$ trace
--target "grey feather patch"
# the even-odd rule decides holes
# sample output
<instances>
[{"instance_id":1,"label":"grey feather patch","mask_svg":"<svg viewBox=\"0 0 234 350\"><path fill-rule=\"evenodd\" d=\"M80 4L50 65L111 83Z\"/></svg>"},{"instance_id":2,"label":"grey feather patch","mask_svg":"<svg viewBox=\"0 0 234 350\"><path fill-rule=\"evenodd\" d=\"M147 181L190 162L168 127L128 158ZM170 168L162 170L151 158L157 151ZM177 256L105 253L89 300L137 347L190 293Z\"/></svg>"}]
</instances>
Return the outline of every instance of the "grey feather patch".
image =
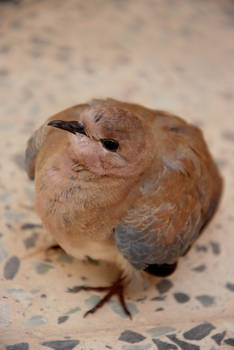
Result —
<instances>
[{"instance_id":1,"label":"grey feather patch","mask_svg":"<svg viewBox=\"0 0 234 350\"><path fill-rule=\"evenodd\" d=\"M145 196L150 194L154 192L156 190L157 184L157 178L151 178L149 179L142 184L139 189L140 189L141 193Z\"/></svg>"},{"instance_id":2,"label":"grey feather patch","mask_svg":"<svg viewBox=\"0 0 234 350\"><path fill-rule=\"evenodd\" d=\"M166 167L171 170L174 171L182 173L184 175L189 175L189 172L186 166L183 162L183 159L178 159L171 157L165 156L161 158L163 158L163 162Z\"/></svg>"},{"instance_id":3,"label":"grey feather patch","mask_svg":"<svg viewBox=\"0 0 234 350\"><path fill-rule=\"evenodd\" d=\"M31 137L28 142L28 144L25 153L25 167L28 175L31 180L35 179L34 178L34 168L35 166L34 161L37 149L36 151L36 149L34 145L33 138L34 137Z\"/></svg>"},{"instance_id":4,"label":"grey feather patch","mask_svg":"<svg viewBox=\"0 0 234 350\"><path fill-rule=\"evenodd\" d=\"M28 175L31 180L33 180L34 179L35 165L36 156L38 151L42 145L44 141L48 131L47 122L46 121L40 128L36 130L32 136L28 141L27 146L25 153L25 167Z\"/></svg>"},{"instance_id":5,"label":"grey feather patch","mask_svg":"<svg viewBox=\"0 0 234 350\"><path fill-rule=\"evenodd\" d=\"M115 243L117 247L121 253L135 268L140 270L145 269L148 265L157 263L158 264L164 263L167 259L168 253L168 248L166 247L163 248L160 244L155 238L157 236L156 232L152 232L153 223L149 227L144 230L139 231L129 226L121 225L116 228L114 234Z\"/></svg>"},{"instance_id":6,"label":"grey feather patch","mask_svg":"<svg viewBox=\"0 0 234 350\"><path fill-rule=\"evenodd\" d=\"M193 226L195 226L189 235L186 229L186 224L182 231L175 238L170 244L165 244L161 236L161 230L154 227L154 223L152 224L144 230L140 231L132 227L125 225L120 225L115 229L114 236L115 243L120 252L131 265L137 269L141 270L145 269L150 265L155 264L159 265L166 264L174 264L184 253L196 238L199 234L201 227L201 221ZM183 239L184 236L187 236L187 239Z\"/></svg>"}]
</instances>

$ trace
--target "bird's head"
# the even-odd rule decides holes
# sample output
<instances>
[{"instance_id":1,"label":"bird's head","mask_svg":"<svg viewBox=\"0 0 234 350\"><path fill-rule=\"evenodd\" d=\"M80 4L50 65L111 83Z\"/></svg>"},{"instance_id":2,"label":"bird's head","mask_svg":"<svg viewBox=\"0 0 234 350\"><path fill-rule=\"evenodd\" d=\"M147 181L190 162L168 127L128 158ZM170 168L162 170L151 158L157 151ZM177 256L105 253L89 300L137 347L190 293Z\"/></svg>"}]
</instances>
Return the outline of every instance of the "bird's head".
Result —
<instances>
[{"instance_id":1,"label":"bird's head","mask_svg":"<svg viewBox=\"0 0 234 350\"><path fill-rule=\"evenodd\" d=\"M152 158L152 150L150 144L150 130L148 130L140 116L121 105L118 101L112 100L108 101L96 101L89 104L86 108L82 108L80 112L73 107L74 114L69 112L69 120L67 120L66 110L60 115L61 119L52 120L47 124L60 129L68 133L70 148L72 150L73 160L96 175L101 175L127 177L142 174ZM62 117L66 114L66 118Z\"/></svg>"}]
</instances>

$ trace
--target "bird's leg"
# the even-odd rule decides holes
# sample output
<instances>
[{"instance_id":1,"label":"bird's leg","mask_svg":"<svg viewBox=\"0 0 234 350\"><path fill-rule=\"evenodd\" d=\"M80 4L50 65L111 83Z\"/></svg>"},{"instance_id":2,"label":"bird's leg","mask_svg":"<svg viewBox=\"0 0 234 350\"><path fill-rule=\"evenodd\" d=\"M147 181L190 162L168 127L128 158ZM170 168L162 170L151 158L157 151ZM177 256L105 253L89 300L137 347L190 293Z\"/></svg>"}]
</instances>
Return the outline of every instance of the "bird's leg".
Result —
<instances>
[{"instance_id":1,"label":"bird's leg","mask_svg":"<svg viewBox=\"0 0 234 350\"><path fill-rule=\"evenodd\" d=\"M124 311L129 318L132 319L131 313L130 312L127 307L124 296L124 285L123 283L124 277L120 277L113 285L105 287L97 287L83 286L79 286L71 288L68 289L68 292L72 293L76 293L83 290L88 291L107 292L103 298L92 308L85 313L84 316L85 317L89 314L94 313L106 303L110 300L113 295L117 295L121 305Z\"/></svg>"}]
</instances>

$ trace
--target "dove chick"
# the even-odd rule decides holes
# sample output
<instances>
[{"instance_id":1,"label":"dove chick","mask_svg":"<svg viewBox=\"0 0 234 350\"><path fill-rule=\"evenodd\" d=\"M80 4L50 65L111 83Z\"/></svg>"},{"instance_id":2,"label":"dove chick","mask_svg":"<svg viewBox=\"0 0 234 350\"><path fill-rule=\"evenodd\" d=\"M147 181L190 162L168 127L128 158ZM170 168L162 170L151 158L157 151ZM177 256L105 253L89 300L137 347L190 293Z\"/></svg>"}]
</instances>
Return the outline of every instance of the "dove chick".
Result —
<instances>
[{"instance_id":1,"label":"dove chick","mask_svg":"<svg viewBox=\"0 0 234 350\"><path fill-rule=\"evenodd\" d=\"M79 259L93 258L116 264L120 271L120 278L110 287L81 287L77 289L107 291L106 295L97 306L87 313L93 312L107 301L113 294L117 294L124 309L129 314L124 299L127 290L140 290L144 284L146 272L161 276L166 275L174 271L179 258L185 254L214 214L222 192L222 179L207 147L200 129L167 112L149 109L136 104L126 103L112 99L96 100L69 108L49 118L29 139L26 151L26 166L29 177L35 180L35 208L47 230L67 253Z\"/></svg>"}]
</instances>

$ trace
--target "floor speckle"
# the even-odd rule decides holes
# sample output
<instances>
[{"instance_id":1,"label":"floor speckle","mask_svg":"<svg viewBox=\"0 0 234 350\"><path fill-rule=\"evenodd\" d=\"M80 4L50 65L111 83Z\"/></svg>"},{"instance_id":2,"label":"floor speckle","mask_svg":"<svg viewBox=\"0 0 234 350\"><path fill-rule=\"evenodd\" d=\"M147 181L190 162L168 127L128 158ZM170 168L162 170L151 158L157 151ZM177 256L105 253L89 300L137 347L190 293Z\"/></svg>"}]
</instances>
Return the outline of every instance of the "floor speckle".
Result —
<instances>
[{"instance_id":1,"label":"floor speckle","mask_svg":"<svg viewBox=\"0 0 234 350\"><path fill-rule=\"evenodd\" d=\"M160 294L166 293L167 292L173 287L173 283L170 280L166 279L161 279L159 283L157 283L156 288Z\"/></svg>"},{"instance_id":2,"label":"floor speckle","mask_svg":"<svg viewBox=\"0 0 234 350\"><path fill-rule=\"evenodd\" d=\"M132 344L141 342L141 341L145 339L145 336L142 335L133 331L129 330L126 330L122 332L119 338L120 342L121 341L127 342Z\"/></svg>"},{"instance_id":3,"label":"floor speckle","mask_svg":"<svg viewBox=\"0 0 234 350\"><path fill-rule=\"evenodd\" d=\"M22 343L20 343L12 345L8 345L6 346L6 350L29 350L29 344L24 342Z\"/></svg>"},{"instance_id":4,"label":"floor speckle","mask_svg":"<svg viewBox=\"0 0 234 350\"><path fill-rule=\"evenodd\" d=\"M24 326L27 327L33 327L42 325L47 323L47 320L41 315L36 315L34 316L33 316L28 320L25 322Z\"/></svg>"},{"instance_id":5,"label":"floor speckle","mask_svg":"<svg viewBox=\"0 0 234 350\"><path fill-rule=\"evenodd\" d=\"M208 322L201 324L191 329L183 334L184 338L188 340L200 340L206 337L211 331L215 329L215 327L210 323L206 323Z\"/></svg>"},{"instance_id":6,"label":"floor speckle","mask_svg":"<svg viewBox=\"0 0 234 350\"><path fill-rule=\"evenodd\" d=\"M77 346L80 342L79 340L59 340L55 341L52 341L42 342L41 345L48 347L54 350L71 350Z\"/></svg>"},{"instance_id":7,"label":"floor speckle","mask_svg":"<svg viewBox=\"0 0 234 350\"><path fill-rule=\"evenodd\" d=\"M234 347L234 338L227 338L229 339L225 339L224 342L224 343L229 345L233 347Z\"/></svg>"},{"instance_id":8,"label":"floor speckle","mask_svg":"<svg viewBox=\"0 0 234 350\"><path fill-rule=\"evenodd\" d=\"M54 268L55 267L51 265L46 263L35 263L34 266L37 273L40 274L44 275L45 274L50 270Z\"/></svg>"},{"instance_id":9,"label":"floor speckle","mask_svg":"<svg viewBox=\"0 0 234 350\"><path fill-rule=\"evenodd\" d=\"M179 303L183 303L181 304L188 302L190 299L189 295L188 295L184 293L181 293L177 292L179 293L174 293L174 296L175 300Z\"/></svg>"},{"instance_id":10,"label":"floor speckle","mask_svg":"<svg viewBox=\"0 0 234 350\"><path fill-rule=\"evenodd\" d=\"M14 278L18 271L20 266L20 261L18 257L17 256L13 256L7 260L4 267L4 275L5 279L10 280L12 280Z\"/></svg>"},{"instance_id":11,"label":"floor speckle","mask_svg":"<svg viewBox=\"0 0 234 350\"><path fill-rule=\"evenodd\" d=\"M208 295L199 295L201 296L197 296L196 299L205 307L210 307L214 305L214 300L216 299L212 296Z\"/></svg>"},{"instance_id":12,"label":"floor speckle","mask_svg":"<svg viewBox=\"0 0 234 350\"><path fill-rule=\"evenodd\" d=\"M226 287L229 291L234 292L234 283L227 282L226 285Z\"/></svg>"},{"instance_id":13,"label":"floor speckle","mask_svg":"<svg viewBox=\"0 0 234 350\"><path fill-rule=\"evenodd\" d=\"M176 329L170 326L160 326L153 328L149 329L146 331L149 335L153 337L157 337L165 335L176 331Z\"/></svg>"},{"instance_id":14,"label":"floor speckle","mask_svg":"<svg viewBox=\"0 0 234 350\"><path fill-rule=\"evenodd\" d=\"M212 336L212 339L218 344L216 345L221 345L222 341L224 338L226 334L226 331L225 331L221 333L217 333Z\"/></svg>"}]
</instances>

